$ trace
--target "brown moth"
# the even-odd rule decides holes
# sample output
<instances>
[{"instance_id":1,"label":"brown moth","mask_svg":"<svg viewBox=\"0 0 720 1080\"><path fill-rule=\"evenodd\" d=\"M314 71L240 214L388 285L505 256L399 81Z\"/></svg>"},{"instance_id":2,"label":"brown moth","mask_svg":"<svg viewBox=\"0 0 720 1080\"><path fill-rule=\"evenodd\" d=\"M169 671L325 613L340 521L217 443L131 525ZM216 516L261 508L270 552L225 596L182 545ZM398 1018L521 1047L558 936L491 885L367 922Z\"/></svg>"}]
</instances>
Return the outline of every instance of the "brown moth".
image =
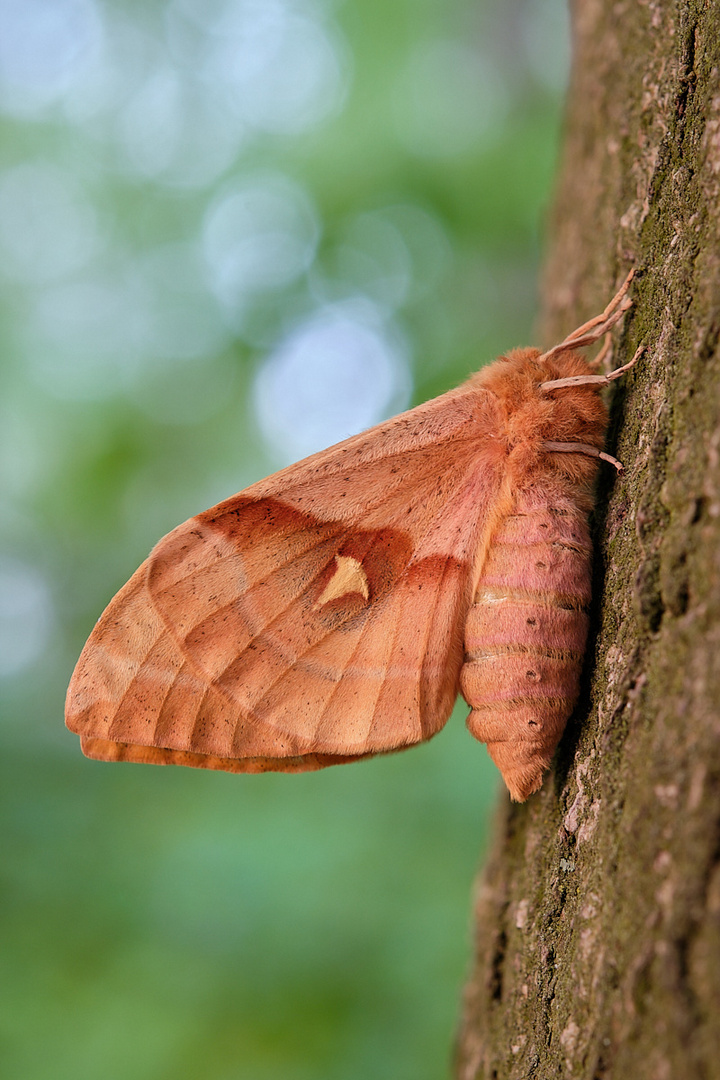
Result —
<instances>
[{"instance_id":1,"label":"brown moth","mask_svg":"<svg viewBox=\"0 0 720 1080\"><path fill-rule=\"evenodd\" d=\"M305 771L404 748L430 738L444 726L460 690L471 707L468 729L489 748L513 799L522 801L538 789L576 700L588 626L592 552L588 524L593 482L600 458L622 466L602 451L608 416L599 391L636 361L602 376L574 350L599 341L628 309L631 273L606 310L548 352L519 348L473 375L464 385L277 473L181 525L165 536L105 610L82 652L67 693L66 721L87 756L103 760L177 764L238 772Z\"/></svg>"}]
</instances>

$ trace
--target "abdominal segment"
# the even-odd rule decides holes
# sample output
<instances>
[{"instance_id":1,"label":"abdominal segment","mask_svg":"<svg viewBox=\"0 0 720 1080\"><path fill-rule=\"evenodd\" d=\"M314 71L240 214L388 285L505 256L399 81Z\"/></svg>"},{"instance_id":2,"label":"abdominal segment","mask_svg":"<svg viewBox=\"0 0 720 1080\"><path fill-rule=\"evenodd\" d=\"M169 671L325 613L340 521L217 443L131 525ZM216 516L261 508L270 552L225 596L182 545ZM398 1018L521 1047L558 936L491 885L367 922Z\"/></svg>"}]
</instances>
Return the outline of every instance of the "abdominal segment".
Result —
<instances>
[{"instance_id":1,"label":"abdominal segment","mask_svg":"<svg viewBox=\"0 0 720 1080\"><path fill-rule=\"evenodd\" d=\"M592 552L586 512L569 499L556 493L554 498L542 500L536 491L519 496L513 513L505 519L494 536L483 567L465 629L465 660L461 674L461 690L472 710L467 721L471 735L484 742L502 774L513 800L523 801L539 787L577 699L588 628L587 608L590 600Z\"/></svg>"}]
</instances>

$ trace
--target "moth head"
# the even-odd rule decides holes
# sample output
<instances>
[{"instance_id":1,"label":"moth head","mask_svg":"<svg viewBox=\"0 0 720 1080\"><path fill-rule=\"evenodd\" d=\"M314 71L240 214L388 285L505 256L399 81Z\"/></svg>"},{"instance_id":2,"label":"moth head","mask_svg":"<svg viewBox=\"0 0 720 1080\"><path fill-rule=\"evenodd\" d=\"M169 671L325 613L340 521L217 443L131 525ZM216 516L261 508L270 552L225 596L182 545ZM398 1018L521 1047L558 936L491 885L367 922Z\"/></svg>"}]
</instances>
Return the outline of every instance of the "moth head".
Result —
<instances>
[{"instance_id":1,"label":"moth head","mask_svg":"<svg viewBox=\"0 0 720 1080\"><path fill-rule=\"evenodd\" d=\"M534 347L514 350L480 372L477 381L497 398L504 417L503 425L507 451L515 456L524 469L546 468L548 456L544 445L549 441L586 444L602 450L607 424L607 411L596 383L571 385L549 390L543 389L543 384L569 378L593 376L593 369L578 351L566 351L547 357ZM593 474L595 465L588 460L563 460L556 455L555 465L559 470Z\"/></svg>"}]
</instances>

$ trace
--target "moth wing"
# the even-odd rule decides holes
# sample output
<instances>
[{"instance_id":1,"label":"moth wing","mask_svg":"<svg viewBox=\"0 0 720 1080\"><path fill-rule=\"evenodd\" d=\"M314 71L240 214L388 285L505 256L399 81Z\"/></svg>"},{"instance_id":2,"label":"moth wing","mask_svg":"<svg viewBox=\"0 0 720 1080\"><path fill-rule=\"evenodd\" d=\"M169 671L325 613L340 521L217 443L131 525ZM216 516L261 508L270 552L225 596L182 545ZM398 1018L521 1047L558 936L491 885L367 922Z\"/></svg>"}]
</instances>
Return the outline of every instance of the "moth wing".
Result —
<instances>
[{"instance_id":1,"label":"moth wing","mask_svg":"<svg viewBox=\"0 0 720 1080\"><path fill-rule=\"evenodd\" d=\"M103 759L179 763L233 771L304 770L404 747L433 736L446 722L458 691L465 618L472 599L477 552L486 540L502 495L502 454L487 433L497 421L495 399L485 391L467 388L447 394L285 470L186 522L167 535L108 606L84 648L67 693L67 727L81 735L84 753Z\"/></svg>"}]
</instances>

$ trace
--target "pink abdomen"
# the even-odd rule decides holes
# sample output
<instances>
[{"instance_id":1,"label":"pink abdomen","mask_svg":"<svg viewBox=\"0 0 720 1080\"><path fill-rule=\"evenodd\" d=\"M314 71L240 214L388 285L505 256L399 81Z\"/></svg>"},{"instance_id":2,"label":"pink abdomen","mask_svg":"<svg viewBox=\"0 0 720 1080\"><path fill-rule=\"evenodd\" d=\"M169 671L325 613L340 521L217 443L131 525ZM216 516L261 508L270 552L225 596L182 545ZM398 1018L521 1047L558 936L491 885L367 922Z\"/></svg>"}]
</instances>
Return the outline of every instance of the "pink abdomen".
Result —
<instances>
[{"instance_id":1,"label":"pink abdomen","mask_svg":"<svg viewBox=\"0 0 720 1080\"><path fill-rule=\"evenodd\" d=\"M472 709L467 721L470 732L484 743L502 773L512 797L521 801L538 788L577 699L588 626L587 607L590 601L592 551L586 514L569 500L558 498L542 503L536 495L519 496L515 512L504 521L493 537L466 623L464 664L461 673L461 692Z\"/></svg>"}]
</instances>

